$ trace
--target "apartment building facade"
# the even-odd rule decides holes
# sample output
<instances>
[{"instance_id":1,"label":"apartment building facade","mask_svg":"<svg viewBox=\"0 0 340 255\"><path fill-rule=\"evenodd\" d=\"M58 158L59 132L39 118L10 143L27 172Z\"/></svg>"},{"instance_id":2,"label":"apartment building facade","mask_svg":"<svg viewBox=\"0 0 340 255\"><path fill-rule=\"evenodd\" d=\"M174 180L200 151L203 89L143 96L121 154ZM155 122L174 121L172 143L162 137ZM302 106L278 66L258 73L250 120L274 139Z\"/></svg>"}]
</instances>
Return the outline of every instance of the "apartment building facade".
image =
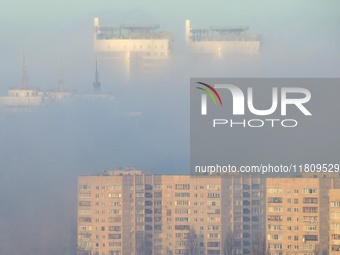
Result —
<instances>
[{"instance_id":1,"label":"apartment building facade","mask_svg":"<svg viewBox=\"0 0 340 255\"><path fill-rule=\"evenodd\" d=\"M330 208L329 215L329 227L330 225L329 238L330 242L329 243L329 254L331 255L335 255L340 254L340 190L338 189L330 189L329 192L329 204Z\"/></svg>"},{"instance_id":2,"label":"apartment building facade","mask_svg":"<svg viewBox=\"0 0 340 255\"><path fill-rule=\"evenodd\" d=\"M267 253L274 255L284 255L293 254L308 255L323 254L323 255L340 253L337 233L339 225L338 214L340 204L338 204L340 191L340 182L338 173L334 174L305 174L301 177L293 178L268 178L266 181L266 241Z\"/></svg>"},{"instance_id":3,"label":"apartment building facade","mask_svg":"<svg viewBox=\"0 0 340 255\"><path fill-rule=\"evenodd\" d=\"M125 170L121 171L111 171L99 176L82 176L78 178L78 254L114 255L129 254L169 254L198 254L219 255L228 253L239 254L251 254L252 249L259 249L264 232L264 224L263 197L261 203L261 191L264 187L260 178L248 178L238 177L234 178L208 177L196 177L181 175L154 175L150 173L136 170Z\"/></svg>"},{"instance_id":4,"label":"apartment building facade","mask_svg":"<svg viewBox=\"0 0 340 255\"><path fill-rule=\"evenodd\" d=\"M266 185L266 206L267 213L266 217L267 247L271 255L296 254L315 254L317 248L320 243L320 198L319 179L315 178L268 178Z\"/></svg>"}]
</instances>

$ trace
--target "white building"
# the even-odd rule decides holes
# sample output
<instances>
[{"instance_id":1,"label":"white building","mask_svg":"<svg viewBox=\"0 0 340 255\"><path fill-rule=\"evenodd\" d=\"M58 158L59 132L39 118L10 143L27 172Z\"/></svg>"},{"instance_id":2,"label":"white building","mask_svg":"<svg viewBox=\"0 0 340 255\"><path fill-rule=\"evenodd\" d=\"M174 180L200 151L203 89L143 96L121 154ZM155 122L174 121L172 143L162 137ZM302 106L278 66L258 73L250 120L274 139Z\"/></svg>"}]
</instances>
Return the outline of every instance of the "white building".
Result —
<instances>
[{"instance_id":1,"label":"white building","mask_svg":"<svg viewBox=\"0 0 340 255\"><path fill-rule=\"evenodd\" d=\"M38 106L42 104L43 102L43 92L40 91L36 89L25 89L16 88L12 89L8 89L8 95L3 97L0 97L0 105L7 108L29 108Z\"/></svg>"},{"instance_id":2,"label":"white building","mask_svg":"<svg viewBox=\"0 0 340 255\"><path fill-rule=\"evenodd\" d=\"M204 54L215 55L220 57L226 54L259 54L261 43L259 34L252 34L247 32L249 28L248 26L211 26L206 29L195 29L190 27L190 20L186 20L185 27L186 49L187 53L192 54Z\"/></svg>"},{"instance_id":3,"label":"white building","mask_svg":"<svg viewBox=\"0 0 340 255\"><path fill-rule=\"evenodd\" d=\"M146 26L138 25L120 25L116 27L111 27L99 26L99 22L98 18L94 18L94 46L96 53L105 58L111 57L120 59L124 61L126 68L127 75L130 75L131 69L136 64L143 67L154 66L161 60L167 59L172 49L172 35L165 32L157 31L160 25L150 25Z\"/></svg>"}]
</instances>

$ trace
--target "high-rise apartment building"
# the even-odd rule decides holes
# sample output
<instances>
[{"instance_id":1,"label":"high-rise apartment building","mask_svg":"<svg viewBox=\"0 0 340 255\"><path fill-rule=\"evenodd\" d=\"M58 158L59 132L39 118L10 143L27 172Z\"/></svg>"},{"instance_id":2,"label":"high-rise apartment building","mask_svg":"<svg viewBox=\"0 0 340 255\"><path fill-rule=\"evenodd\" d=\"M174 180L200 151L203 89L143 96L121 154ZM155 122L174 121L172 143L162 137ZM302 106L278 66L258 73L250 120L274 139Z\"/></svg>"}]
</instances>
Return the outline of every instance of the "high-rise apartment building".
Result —
<instances>
[{"instance_id":1,"label":"high-rise apartment building","mask_svg":"<svg viewBox=\"0 0 340 255\"><path fill-rule=\"evenodd\" d=\"M234 243L233 243L235 255L248 254L263 254L265 247L265 208L264 204L265 196L265 179L263 178L252 176L239 176L241 177L227 178L229 188L231 203L229 223L230 221L230 229L233 236Z\"/></svg>"},{"instance_id":2,"label":"high-rise apartment building","mask_svg":"<svg viewBox=\"0 0 340 255\"><path fill-rule=\"evenodd\" d=\"M335 174L305 174L301 177L293 178L268 178L266 181L266 232L267 236L266 245L268 253L272 255L284 255L293 254L310 255L321 254L326 255L337 249L337 226L340 226L337 222L337 211L340 211L336 206L339 199L340 189L339 173Z\"/></svg>"},{"instance_id":3,"label":"high-rise apartment building","mask_svg":"<svg viewBox=\"0 0 340 255\"><path fill-rule=\"evenodd\" d=\"M120 65L125 65L125 73L129 76L132 71L137 68L145 70L145 69L152 68L160 64L159 62L168 58L172 49L173 38L172 34L158 30L160 26L155 24L143 25L123 24L116 26L100 26L98 18L94 18L94 46L96 53L104 59L119 59Z\"/></svg>"},{"instance_id":4,"label":"high-rise apartment building","mask_svg":"<svg viewBox=\"0 0 340 255\"><path fill-rule=\"evenodd\" d=\"M262 191L264 187L261 178L239 177L197 177L181 175L153 175L147 172L132 170L125 170L121 171L111 171L99 176L81 176L78 180L78 254L116 255L127 254L197 254L220 255L232 252L234 254L251 254L252 249L261 249L264 232L264 216Z\"/></svg>"},{"instance_id":5,"label":"high-rise apartment building","mask_svg":"<svg viewBox=\"0 0 340 255\"><path fill-rule=\"evenodd\" d=\"M271 255L296 254L314 254L320 242L320 196L319 179L315 178L268 178L266 185L266 209L267 213L266 217L267 247Z\"/></svg>"},{"instance_id":6,"label":"high-rise apartment building","mask_svg":"<svg viewBox=\"0 0 340 255\"><path fill-rule=\"evenodd\" d=\"M329 225L330 229L329 234L329 254L331 255L335 255L340 254L340 190L338 189L330 189L329 192L329 205L330 209L329 214Z\"/></svg>"},{"instance_id":7,"label":"high-rise apartment building","mask_svg":"<svg viewBox=\"0 0 340 255\"><path fill-rule=\"evenodd\" d=\"M186 49L188 54L206 54L220 57L226 54L258 54L260 50L261 43L260 36L257 34L248 32L249 28L248 26L211 26L208 28L191 28L189 20L186 20L185 27Z\"/></svg>"}]
</instances>

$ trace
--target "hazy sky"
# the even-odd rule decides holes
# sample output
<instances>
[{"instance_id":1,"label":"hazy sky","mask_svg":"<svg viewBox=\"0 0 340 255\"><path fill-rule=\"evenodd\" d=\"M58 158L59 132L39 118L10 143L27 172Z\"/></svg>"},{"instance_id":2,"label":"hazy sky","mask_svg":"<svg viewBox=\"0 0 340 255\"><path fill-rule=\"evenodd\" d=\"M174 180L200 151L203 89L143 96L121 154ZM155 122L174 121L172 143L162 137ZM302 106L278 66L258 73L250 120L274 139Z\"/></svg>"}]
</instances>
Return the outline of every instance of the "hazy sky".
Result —
<instances>
[{"instance_id":1,"label":"hazy sky","mask_svg":"<svg viewBox=\"0 0 340 255\"><path fill-rule=\"evenodd\" d=\"M75 240L76 208L76 179L78 175L93 173L119 166L134 166L160 173L185 173L189 166L189 77L339 77L340 43L340 2L336 0L328 1L303 0L277 1L270 0L232 1L223 0L123 1L96 1L78 0L74 1L2 0L0 4L0 94L5 95L8 87L20 85L23 47L25 48L29 85L44 89L55 88L58 78L58 70L62 64L67 87L85 93L91 92L94 79L93 18L98 16L102 25L116 25L124 23L156 23L161 25L161 29L174 33L175 51L165 73L161 75L132 80L129 84L120 82L117 66L108 66L99 59L100 76L103 92L111 91L116 98L115 102L86 101L74 102L58 107L45 108L27 113L0 113L0 229L11 229L10 234L0 235L0 243L7 243L0 247L0 254L55 254L46 250L57 252L60 243L69 247ZM263 42L260 56L252 58L228 58L216 63L196 62L184 57L184 21L190 19L192 28L206 28L212 25L249 25L251 32L263 34ZM128 117L122 113L136 111L143 113L139 119ZM15 240L19 234L21 238L20 246Z\"/></svg>"},{"instance_id":2,"label":"hazy sky","mask_svg":"<svg viewBox=\"0 0 340 255\"><path fill-rule=\"evenodd\" d=\"M48 87L53 87L58 75L57 69L62 61L65 68L65 77L70 85L77 86L85 81L93 78L93 66L89 65L94 58L93 49L93 17L99 17L102 25L115 25L123 23L159 23L164 30L175 33L175 47L180 54L183 47L184 35L184 21L189 18L193 27L207 27L211 25L249 25L252 32L262 33L263 37L263 57L255 72L267 74L267 67L271 65L271 73L275 73L279 76L299 75L306 76L311 73L317 76L316 69L321 75L333 76L338 68L339 53L338 49L340 18L338 14L340 9L340 2L335 0L323 1L308 0L296 1L228 1L224 0L212 1L109 1L34 1L2 1L0 12L0 26L2 35L0 42L0 65L1 71L0 82L1 88L14 85L20 81L20 71L22 48L25 47L29 69L29 80L31 84ZM273 68L272 62L276 63Z\"/></svg>"}]
</instances>

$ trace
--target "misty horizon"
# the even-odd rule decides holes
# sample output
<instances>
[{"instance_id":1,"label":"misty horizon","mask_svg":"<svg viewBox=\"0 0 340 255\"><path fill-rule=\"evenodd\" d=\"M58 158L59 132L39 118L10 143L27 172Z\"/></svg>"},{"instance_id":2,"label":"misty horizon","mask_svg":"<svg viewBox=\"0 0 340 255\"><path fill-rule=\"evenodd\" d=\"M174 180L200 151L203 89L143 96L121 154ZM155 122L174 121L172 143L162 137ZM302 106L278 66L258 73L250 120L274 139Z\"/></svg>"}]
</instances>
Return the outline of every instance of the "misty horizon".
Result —
<instances>
[{"instance_id":1,"label":"misty horizon","mask_svg":"<svg viewBox=\"0 0 340 255\"><path fill-rule=\"evenodd\" d=\"M103 25L112 26L122 24L160 24L159 30L174 33L174 49L169 59L158 67L159 73L140 74L127 79L123 74L119 61L108 61L98 56L99 79L102 93L111 92L114 100L107 100L72 98L57 104L36 108L26 112L0 112L0 166L0 228L6 230L0 237L0 254L61 254L66 249L75 250L77 238L77 176L98 174L104 171L128 166L151 171L155 174L189 174L189 90L190 78L241 77L278 77L282 78L303 77L339 77L340 64L339 35L340 18L338 14L340 3L336 1L287 1L275 3L271 1L242 3L234 1L199 2L195 1L179 2L128 1L113 3L105 0L78 4L67 1L49 1L41 3L17 0L1 4L0 26L2 31L0 43L0 95L5 96L9 87L19 87L21 83L23 48L25 52L29 86L46 90L56 88L62 66L66 89L74 89L80 94L92 94L95 77L96 56L93 45L93 18L98 17ZM185 22L189 18L193 28L205 28L216 25L248 25L251 32L263 35L259 56L226 56L222 59L191 57L185 54ZM139 112L141 116L129 116L129 112ZM338 141L339 135L335 134L334 141Z\"/></svg>"}]
</instances>

